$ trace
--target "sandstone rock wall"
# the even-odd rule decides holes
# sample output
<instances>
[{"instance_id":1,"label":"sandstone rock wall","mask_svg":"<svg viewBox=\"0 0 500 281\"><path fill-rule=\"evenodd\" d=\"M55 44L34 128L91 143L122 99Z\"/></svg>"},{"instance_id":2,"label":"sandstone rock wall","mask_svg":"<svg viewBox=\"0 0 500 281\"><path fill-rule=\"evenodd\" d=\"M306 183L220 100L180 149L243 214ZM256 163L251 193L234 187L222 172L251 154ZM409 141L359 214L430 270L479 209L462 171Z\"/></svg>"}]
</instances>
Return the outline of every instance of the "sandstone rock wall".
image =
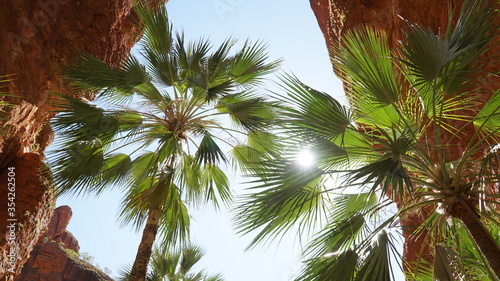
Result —
<instances>
[{"instance_id":1,"label":"sandstone rock wall","mask_svg":"<svg viewBox=\"0 0 500 281\"><path fill-rule=\"evenodd\" d=\"M436 32L445 29L448 22L448 13L450 5L456 13L460 10L463 0L436 1L432 0L310 0L310 5L317 19L320 28L324 34L326 46L330 49L341 40L342 36L347 31L361 25L367 25L384 30L388 36L389 42L392 48L398 47L398 43L402 36L402 28L405 24L402 18L411 22L418 23L431 28ZM413 263L419 254L422 247L422 241L411 236L405 231L404 260L409 263ZM415 229L424 222L425 216L416 215L404 218L401 223L410 230ZM484 80L483 86L487 93L481 98L488 99L493 90L500 88L500 79L492 77ZM456 148L465 147L469 140L463 137L455 146ZM497 73L500 71L500 66L496 62L488 71ZM498 45L489 52L498 53L500 49ZM425 259L432 262L432 257L428 252ZM330 52L330 56L334 57L336 53Z\"/></svg>"},{"instance_id":2,"label":"sandstone rock wall","mask_svg":"<svg viewBox=\"0 0 500 281\"><path fill-rule=\"evenodd\" d=\"M33 246L39 238L40 231L46 227L54 206L53 189L50 173L44 171L44 150L53 139L53 132L46 122L55 114L50 102L52 91L68 94L60 77L62 67L70 61L76 49L84 50L110 63L127 54L138 38L132 24L134 19L131 0L24 0L3 0L0 16L0 81L8 77L9 81L0 83L0 99L14 106L0 108L0 149L0 186L5 187L10 174L8 168L14 168L16 185L15 196L15 213L13 217L9 216L6 202L9 191L5 188L0 188L0 254L3 258L0 264L0 279L7 275L11 278L19 273ZM7 223L7 217L16 219L15 238L16 250L15 267L8 266L6 257L11 248L7 243L7 236L11 233ZM15 271L12 276L8 269Z\"/></svg>"},{"instance_id":3,"label":"sandstone rock wall","mask_svg":"<svg viewBox=\"0 0 500 281\"><path fill-rule=\"evenodd\" d=\"M24 153L14 158L0 174L0 207L0 255L3 259L0 263L0 279L7 275L14 275L19 272L23 264L27 258L43 229L49 223L54 204L53 193L50 176L45 172L37 170L44 167L42 155L34 153ZM15 182L15 188L14 192L8 192L7 183ZM16 181L8 181L13 178ZM13 208L8 208L8 206L13 206Z\"/></svg>"},{"instance_id":4,"label":"sandstone rock wall","mask_svg":"<svg viewBox=\"0 0 500 281\"><path fill-rule=\"evenodd\" d=\"M112 280L111 278L87 262L80 260L79 253L80 248L76 239L66 228L72 216L72 212L70 206L62 206L55 209L54 213L46 231L43 233L31 252L29 258L23 267L20 275L15 278L15 281L31 281L35 280L46 281L57 281L74 280L97 281Z\"/></svg>"},{"instance_id":5,"label":"sandstone rock wall","mask_svg":"<svg viewBox=\"0 0 500 281\"><path fill-rule=\"evenodd\" d=\"M389 40L394 46L401 37L401 29L403 25L401 18L423 24L435 30L445 28L448 21L448 8L450 3L454 7L460 8L463 0L436 1L426 0L310 0L311 7L317 19L319 26L325 37L326 44L329 49L337 42L341 39L343 33L357 26L366 25L378 28L384 30L388 34Z\"/></svg>"},{"instance_id":6,"label":"sandstone rock wall","mask_svg":"<svg viewBox=\"0 0 500 281\"><path fill-rule=\"evenodd\" d=\"M310 0L310 5L317 19L318 24L325 38L326 47L330 50L334 44L338 43L341 39L343 34L347 31L362 25L374 27L385 31L387 35L392 48L398 47L398 43L402 36L402 30L405 23L402 19L423 25L430 28L436 32L445 30L449 19L448 14L450 6L457 15L464 1L462 0L446 0L441 1L423 0ZM494 90L500 88L500 79L492 79L484 82L484 87L488 90ZM500 65L493 64L490 71L497 72L500 70ZM500 47L496 46L490 50L490 53L498 53ZM331 57L336 55L330 52Z\"/></svg>"},{"instance_id":7,"label":"sandstone rock wall","mask_svg":"<svg viewBox=\"0 0 500 281\"><path fill-rule=\"evenodd\" d=\"M130 13L132 6L130 0L96 1L45 0L18 1L12 0L5 6L0 14L0 25L4 28L0 29L0 75L7 75L11 81L4 88L10 96L5 99L16 107L12 108L5 108L7 121L1 124L5 130L0 147L0 169L4 168L18 153L42 152L50 141L52 132L49 127L43 125L53 113L49 101L51 91L64 92L64 87L60 78L61 68L70 61L75 50L80 49L95 55L109 63L115 61L118 57L126 55L137 38L134 35Z\"/></svg>"}]
</instances>

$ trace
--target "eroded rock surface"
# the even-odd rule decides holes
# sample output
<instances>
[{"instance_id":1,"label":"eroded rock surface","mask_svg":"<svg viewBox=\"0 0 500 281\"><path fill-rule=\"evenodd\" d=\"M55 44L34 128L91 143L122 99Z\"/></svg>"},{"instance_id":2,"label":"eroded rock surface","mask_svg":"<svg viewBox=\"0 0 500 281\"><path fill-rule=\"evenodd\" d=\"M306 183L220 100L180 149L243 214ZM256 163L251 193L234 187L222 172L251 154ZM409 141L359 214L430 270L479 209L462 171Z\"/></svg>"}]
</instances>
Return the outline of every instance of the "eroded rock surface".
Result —
<instances>
[{"instance_id":1,"label":"eroded rock surface","mask_svg":"<svg viewBox=\"0 0 500 281\"><path fill-rule=\"evenodd\" d=\"M401 30L404 24L401 18L422 24L435 30L441 29L445 28L448 21L448 9L450 2L453 7L460 8L463 0L438 1L424 0L319 0L310 0L310 5L317 19L319 25L325 37L326 44L329 49L339 40L346 31L358 26L365 25L375 27L384 30L388 35L390 43L394 46L402 36Z\"/></svg>"},{"instance_id":2,"label":"eroded rock surface","mask_svg":"<svg viewBox=\"0 0 500 281\"><path fill-rule=\"evenodd\" d=\"M6 168L0 174L1 191L0 202L0 226L0 255L3 259L0 263L0 276L13 275L20 272L22 266L28 257L29 253L50 220L55 202L53 196L53 192L50 175L44 171L43 156L36 153L24 153L13 159ZM8 192L8 183L14 183L10 187L13 192ZM15 256L10 256L13 251ZM10 205L13 208L6 208Z\"/></svg>"},{"instance_id":3,"label":"eroded rock surface","mask_svg":"<svg viewBox=\"0 0 500 281\"><path fill-rule=\"evenodd\" d=\"M96 56L108 63L113 63L120 57L125 56L138 38L133 25L134 17L131 0L92 0L80 1L58 0L5 0L0 15L0 81L8 77L8 82L0 82L0 99L7 102L13 106L0 108L0 156L0 186L6 186L10 166L16 169L16 226L14 234L16 241L16 252L14 273L8 271L4 255L10 251L6 236L10 233L7 228L7 205L8 189L0 188L0 255L4 258L0 264L0 279L9 280L19 273L33 246L39 239L40 232L47 226L54 204L50 177L44 174L43 152L53 139L53 132L46 122L54 115L56 109L51 106L52 92L59 92L69 94L60 77L61 70L72 58L77 49L83 50Z\"/></svg>"},{"instance_id":4,"label":"eroded rock surface","mask_svg":"<svg viewBox=\"0 0 500 281\"><path fill-rule=\"evenodd\" d=\"M132 5L130 0L94 1L44 0L18 1L11 0L8 5L4 5L0 17L0 25L4 28L0 29L0 75L9 75L10 82L4 83L4 90L13 96L6 97L6 101L14 105L14 108L5 108L7 121L1 124L5 130L2 143L0 143L0 169L4 168L19 153L43 151L51 139L51 129L43 125L54 112L50 104L51 92L66 92L60 77L62 67L68 63L78 49L86 51L112 64L118 58L126 55L137 39L132 25L131 12Z\"/></svg>"},{"instance_id":5,"label":"eroded rock surface","mask_svg":"<svg viewBox=\"0 0 500 281\"><path fill-rule=\"evenodd\" d=\"M40 239L31 252L28 260L23 267L20 275L15 278L16 281L31 281L35 280L44 281L95 281L112 280L111 278L87 262L80 260L79 255L79 245L76 239L66 228L72 216L72 212L70 206L62 206L55 209L51 220L46 231L40 236Z\"/></svg>"},{"instance_id":6,"label":"eroded rock surface","mask_svg":"<svg viewBox=\"0 0 500 281\"><path fill-rule=\"evenodd\" d=\"M55 209L52 217L46 231L42 234L41 234L37 244L43 244L49 241L51 241L64 244L64 247L73 251L78 254L80 248L76 239L70 232L66 229L72 217L72 211L70 207L66 205L59 207Z\"/></svg>"}]
</instances>

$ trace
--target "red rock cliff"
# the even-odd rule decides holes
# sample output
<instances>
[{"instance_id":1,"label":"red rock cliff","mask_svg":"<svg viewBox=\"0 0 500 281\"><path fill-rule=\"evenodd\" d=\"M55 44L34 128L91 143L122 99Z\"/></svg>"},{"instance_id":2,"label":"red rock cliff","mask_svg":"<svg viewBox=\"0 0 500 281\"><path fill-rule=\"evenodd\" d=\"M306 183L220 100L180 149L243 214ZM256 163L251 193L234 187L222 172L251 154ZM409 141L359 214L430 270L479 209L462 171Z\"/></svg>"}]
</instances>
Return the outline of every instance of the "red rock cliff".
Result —
<instances>
[{"instance_id":1,"label":"red rock cliff","mask_svg":"<svg viewBox=\"0 0 500 281\"><path fill-rule=\"evenodd\" d=\"M99 281L112 280L111 278L87 262L83 261L79 258L79 250L80 248L76 239L66 228L72 216L72 212L70 206L62 206L55 209L54 214L51 219L47 230L41 235L39 240L31 252L28 260L23 267L20 275L15 278L15 281L22 281L45 280L49 281L58 280L74 280Z\"/></svg>"},{"instance_id":2,"label":"red rock cliff","mask_svg":"<svg viewBox=\"0 0 500 281\"><path fill-rule=\"evenodd\" d=\"M97 56L107 62L112 63L119 57L127 54L137 39L132 25L131 0L88 0L84 1L54 0L5 0L0 15L0 76L8 75L10 81L2 84L0 91L9 95L0 98L14 106L2 108L0 124L0 218L0 256L5 257L0 264L0 280L13 273L12 277L19 273L40 233L48 224L54 204L50 174L44 171L43 152L54 136L46 121L54 114L49 102L50 92L65 92L63 84L59 76L61 68L71 59L74 49L81 49ZM7 210L9 192L14 199L14 193L3 188L12 177L15 181L15 208ZM12 261L7 257L12 248L6 241L13 241L15 256ZM16 219L15 228L8 228L7 219Z\"/></svg>"}]
</instances>

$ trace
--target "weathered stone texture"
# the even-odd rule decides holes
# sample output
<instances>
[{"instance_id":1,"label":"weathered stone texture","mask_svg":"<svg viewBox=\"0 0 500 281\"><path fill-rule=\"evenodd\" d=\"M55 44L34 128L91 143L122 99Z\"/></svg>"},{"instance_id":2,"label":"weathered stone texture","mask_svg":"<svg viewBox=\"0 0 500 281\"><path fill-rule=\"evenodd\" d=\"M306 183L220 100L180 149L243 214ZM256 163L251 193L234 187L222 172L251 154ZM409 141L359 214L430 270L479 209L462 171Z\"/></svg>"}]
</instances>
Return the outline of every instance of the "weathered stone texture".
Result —
<instances>
[{"instance_id":1,"label":"weathered stone texture","mask_svg":"<svg viewBox=\"0 0 500 281\"><path fill-rule=\"evenodd\" d=\"M76 50L80 49L95 55L108 63L113 63L120 57L125 56L137 40L137 33L133 26L132 0L88 0L84 1L56 0L2 0L0 17L0 81L7 77L9 81L0 83L0 99L14 106L0 108L0 157L0 186L6 186L8 167L16 167L16 215L18 226L15 233L18 248L15 272L19 273L42 230L46 228L52 210L53 202L50 177L44 175L40 169L44 167L44 159L43 152L53 139L53 133L47 122L55 113L50 101L52 92L68 93L60 76L61 70L72 58ZM6 215L7 188L0 188L0 255L4 256L9 249L4 236L7 232ZM0 264L0 279L4 280L7 273L3 260Z\"/></svg>"},{"instance_id":2,"label":"weathered stone texture","mask_svg":"<svg viewBox=\"0 0 500 281\"><path fill-rule=\"evenodd\" d=\"M19 273L22 266L27 259L31 250L38 238L44 227L49 223L55 201L54 199L50 175L43 171L44 167L43 156L35 153L25 153L15 158L0 174L0 181L2 186L0 200L0 226L0 255L3 259L0 263L0 276L4 276L10 273L9 269L14 268L15 274ZM15 192L7 192L7 184L10 178L15 179L15 188ZM16 258L12 261L8 256L14 246ZM16 224L12 232L6 225L12 223ZM13 202L16 204L12 210L7 208L8 204ZM13 194L16 197L11 201L7 198L12 198ZM15 167L12 173L10 167ZM15 238L11 240L6 238ZM8 240L11 244L7 244Z\"/></svg>"},{"instance_id":3,"label":"weathered stone texture","mask_svg":"<svg viewBox=\"0 0 500 281\"><path fill-rule=\"evenodd\" d=\"M20 275L15 278L15 281L31 281L35 280L44 281L74 281L78 280L87 281L95 281L112 280L111 278L87 262L80 260L78 241L66 228L72 216L72 212L70 206L60 206L54 210L54 214L48 225L47 231L40 235L40 239L31 252L29 258L23 267Z\"/></svg>"}]
</instances>

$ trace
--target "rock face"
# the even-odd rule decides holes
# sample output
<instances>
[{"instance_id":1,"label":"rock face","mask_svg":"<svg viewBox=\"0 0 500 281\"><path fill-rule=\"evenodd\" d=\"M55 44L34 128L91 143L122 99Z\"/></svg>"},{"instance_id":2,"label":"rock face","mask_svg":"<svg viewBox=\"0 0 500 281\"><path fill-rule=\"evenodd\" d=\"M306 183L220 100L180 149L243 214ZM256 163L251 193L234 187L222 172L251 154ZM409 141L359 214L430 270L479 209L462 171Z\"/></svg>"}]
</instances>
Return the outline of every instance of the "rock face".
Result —
<instances>
[{"instance_id":1,"label":"rock face","mask_svg":"<svg viewBox=\"0 0 500 281\"><path fill-rule=\"evenodd\" d=\"M401 18L429 27L434 31L445 30L448 22L448 14L449 4L458 12L464 0L435 1L431 0L316 0L310 0L311 7L315 14L320 28L324 34L326 45L329 50L340 41L345 32L358 26L366 25L384 30L388 36L389 42L392 48L398 47L398 43L402 36L402 28L405 23ZM412 265L422 248L422 241L412 237L405 232L404 260ZM415 229L424 222L425 216L414 215L403 218L401 224L409 229ZM484 80L483 87L489 95L496 89L500 88L500 79L492 77ZM449 153L458 155L458 149L465 146L469 141L466 136L455 145L457 151ZM498 73L500 66L496 63L491 65L490 73ZM432 261L432 254L424 253L425 260ZM500 49L497 45L488 52L498 53ZM334 57L336 53L330 52L330 56ZM422 213L429 213L427 209ZM489 99L488 95L482 98Z\"/></svg>"},{"instance_id":2,"label":"rock face","mask_svg":"<svg viewBox=\"0 0 500 281\"><path fill-rule=\"evenodd\" d=\"M377 1L373 0L310 0L310 5L317 19L319 25L324 35L327 46L330 50L334 43L340 40L344 32L357 26L366 25L378 28L384 30L388 34L389 40L394 47L401 36L401 29L404 23L401 19L402 18L425 25L435 30L439 28L445 28L448 21L448 12L449 2L454 7L461 7L463 0L436 1L426 0L381 0Z\"/></svg>"},{"instance_id":3,"label":"rock face","mask_svg":"<svg viewBox=\"0 0 500 281\"><path fill-rule=\"evenodd\" d=\"M0 75L7 75L11 81L5 84L4 90L10 95L6 100L16 106L12 109L6 108L8 120L2 124L5 130L3 138L4 142L0 146L0 169L4 168L18 153L42 152L50 141L52 132L44 123L53 113L49 101L51 91L65 92L59 76L62 68L71 58L77 48L86 51L110 63L127 54L133 44L137 39L133 28L130 13L132 6L131 0L95 1L43 0L11 1L0 13L0 24L4 27L0 32L1 43L0 50Z\"/></svg>"},{"instance_id":4,"label":"rock face","mask_svg":"<svg viewBox=\"0 0 500 281\"><path fill-rule=\"evenodd\" d=\"M41 235L38 243L34 246L29 258L22 269L21 274L14 279L17 281L31 281L36 280L45 281L62 281L69 280L73 281L78 280L93 281L112 280L111 278L97 269L93 266L79 258L79 247L78 242L74 236L65 229L71 219L72 213L71 208L67 206L62 206L55 209L54 214L49 224L46 232Z\"/></svg>"},{"instance_id":5,"label":"rock face","mask_svg":"<svg viewBox=\"0 0 500 281\"><path fill-rule=\"evenodd\" d=\"M79 254L79 248L78 241L66 229L71 219L72 215L72 209L68 206L64 205L59 207L55 209L49 224L46 231L42 234L41 234L37 244L43 244L47 242L47 241L51 241L64 244L66 249L70 249Z\"/></svg>"},{"instance_id":6,"label":"rock face","mask_svg":"<svg viewBox=\"0 0 500 281\"><path fill-rule=\"evenodd\" d=\"M13 106L0 108L0 186L6 186L9 175L9 168L15 169L16 190L15 195L15 215L10 217L6 205L9 191L5 188L0 189L1 206L0 211L0 254L3 258L11 249L6 238L11 232L16 244L13 268L6 265L7 257L0 262L0 280L10 280L19 273L33 246L39 238L40 231L46 227L53 209L54 201L50 175L45 171L43 152L53 138L53 133L47 122L55 113L50 104L51 92L61 92L69 95L60 76L62 67L68 63L77 49L86 51L110 63L127 54L138 38L137 33L133 26L135 15L132 10L132 0L94 0L80 1L58 0L6 0L0 13L0 92L9 95L0 94L0 100L9 103ZM17 220L12 233L8 227L7 221L7 217Z\"/></svg>"},{"instance_id":7,"label":"rock face","mask_svg":"<svg viewBox=\"0 0 500 281\"><path fill-rule=\"evenodd\" d=\"M22 265L26 260L32 248L36 242L43 229L49 222L52 214L54 202L51 182L51 178L47 173L40 170L44 166L43 161L43 156L36 153L24 153L13 159L6 168L0 173L1 191L0 203L2 207L0 209L0 256L4 259L0 263L0 276L19 272ZM13 183L9 187L12 192L7 192L8 183ZM14 207L10 209L6 207L10 205ZM13 252L13 256L9 257L8 256Z\"/></svg>"}]
</instances>

